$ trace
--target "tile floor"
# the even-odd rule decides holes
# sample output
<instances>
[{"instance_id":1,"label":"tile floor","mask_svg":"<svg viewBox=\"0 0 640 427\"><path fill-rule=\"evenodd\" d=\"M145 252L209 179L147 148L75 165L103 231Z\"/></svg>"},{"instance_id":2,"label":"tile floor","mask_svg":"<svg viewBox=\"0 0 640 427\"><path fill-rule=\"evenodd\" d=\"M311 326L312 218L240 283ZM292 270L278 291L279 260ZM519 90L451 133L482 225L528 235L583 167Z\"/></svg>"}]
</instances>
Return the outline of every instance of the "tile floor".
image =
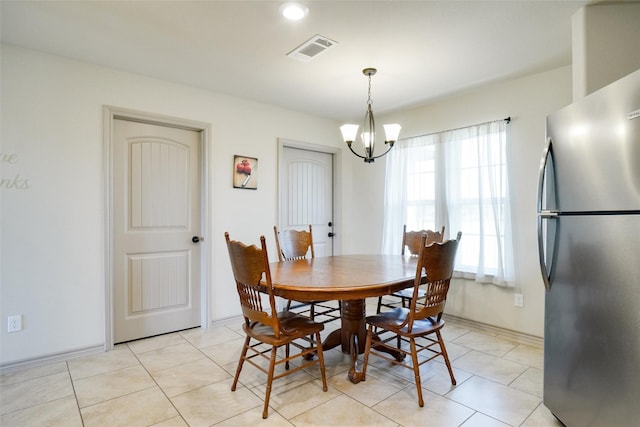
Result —
<instances>
[{"instance_id":1,"label":"tile floor","mask_svg":"<svg viewBox=\"0 0 640 427\"><path fill-rule=\"evenodd\" d=\"M302 371L274 382L268 420L261 419L266 377L261 372L245 364L236 393L229 391L243 338L239 320L205 330L194 329L118 345L114 351L0 374L0 423L3 427L20 426L235 426L255 425L276 426L452 426L477 427L520 426L561 426L542 404L542 349L449 321L443 331L458 384L452 387L445 366L437 359L422 366L422 384L425 406L418 408L412 372L377 358L371 358L366 381L355 385L346 379L350 358L336 349L325 351L328 391L322 392L317 368ZM374 312L376 300L367 301L368 312ZM327 324L325 334L336 328L338 324Z\"/></svg>"}]
</instances>

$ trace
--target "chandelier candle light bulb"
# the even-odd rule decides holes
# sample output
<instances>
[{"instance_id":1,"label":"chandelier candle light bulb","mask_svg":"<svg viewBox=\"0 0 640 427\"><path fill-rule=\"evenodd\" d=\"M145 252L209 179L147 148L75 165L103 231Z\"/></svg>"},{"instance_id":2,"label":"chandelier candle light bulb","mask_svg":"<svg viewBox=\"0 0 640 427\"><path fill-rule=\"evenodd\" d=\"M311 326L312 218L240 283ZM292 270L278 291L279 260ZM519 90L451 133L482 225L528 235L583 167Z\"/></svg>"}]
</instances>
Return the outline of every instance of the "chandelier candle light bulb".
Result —
<instances>
[{"instance_id":1,"label":"chandelier candle light bulb","mask_svg":"<svg viewBox=\"0 0 640 427\"><path fill-rule=\"evenodd\" d=\"M368 77L369 81L367 108L364 119L363 129L360 135L365 154L364 156L359 154L352 148L352 144L356 137L358 131L359 125L351 124L346 124L340 127L343 139L352 153L358 157L363 158L366 163L372 163L378 158L386 154L393 146L399 135L401 128L400 124L389 124L383 125L386 135L385 144L389 146L386 151L377 156L374 156L375 138L375 121L372 109L371 90L371 77L378 71L374 68L367 68L363 70L363 74Z\"/></svg>"}]
</instances>

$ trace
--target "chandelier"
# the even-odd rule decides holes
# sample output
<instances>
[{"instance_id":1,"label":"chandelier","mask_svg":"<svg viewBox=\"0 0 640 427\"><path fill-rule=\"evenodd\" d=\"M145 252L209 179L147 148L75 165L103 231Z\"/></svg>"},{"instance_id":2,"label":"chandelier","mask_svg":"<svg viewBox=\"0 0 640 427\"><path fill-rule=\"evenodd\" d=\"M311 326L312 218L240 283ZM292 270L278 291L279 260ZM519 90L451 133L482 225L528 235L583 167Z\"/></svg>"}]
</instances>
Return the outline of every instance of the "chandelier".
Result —
<instances>
[{"instance_id":1,"label":"chandelier","mask_svg":"<svg viewBox=\"0 0 640 427\"><path fill-rule=\"evenodd\" d=\"M375 159L383 156L390 151L398 137L401 127L399 124L387 124L383 125L386 134L385 145L389 146L382 154L375 156L374 153L376 128L375 121L372 109L371 88L371 78L378 71L374 68L365 68L362 72L369 79L368 92L367 109L365 114L362 131L360 135L365 155L358 154L351 146L357 135L359 125L353 124L346 124L341 126L340 129L344 140L352 153L361 158L367 163L373 163Z\"/></svg>"}]
</instances>

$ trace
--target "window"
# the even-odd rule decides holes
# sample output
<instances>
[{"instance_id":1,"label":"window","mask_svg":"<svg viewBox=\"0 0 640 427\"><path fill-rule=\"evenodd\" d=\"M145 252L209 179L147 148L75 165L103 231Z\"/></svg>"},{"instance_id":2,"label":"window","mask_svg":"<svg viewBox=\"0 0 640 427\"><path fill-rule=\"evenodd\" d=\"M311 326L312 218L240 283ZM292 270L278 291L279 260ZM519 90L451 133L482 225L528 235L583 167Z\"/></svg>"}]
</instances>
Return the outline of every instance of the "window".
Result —
<instances>
[{"instance_id":1,"label":"window","mask_svg":"<svg viewBox=\"0 0 640 427\"><path fill-rule=\"evenodd\" d=\"M383 235L383 251L387 253L399 253L403 223L409 230L426 229L439 229L443 224L449 237L453 237L458 231L462 231L462 238L456 259L456 275L499 285L512 286L513 278L508 171L506 151L506 121L497 121L404 140L388 154L385 193L385 219Z\"/></svg>"}]
</instances>

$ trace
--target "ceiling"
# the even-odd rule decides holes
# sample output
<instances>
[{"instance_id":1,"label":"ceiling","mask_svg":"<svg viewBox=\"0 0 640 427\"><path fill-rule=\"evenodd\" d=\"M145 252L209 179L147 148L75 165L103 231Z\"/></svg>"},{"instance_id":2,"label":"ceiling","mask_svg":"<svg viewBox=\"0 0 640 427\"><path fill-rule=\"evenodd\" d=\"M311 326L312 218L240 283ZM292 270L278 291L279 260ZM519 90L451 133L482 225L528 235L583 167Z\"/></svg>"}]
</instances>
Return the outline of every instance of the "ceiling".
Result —
<instances>
[{"instance_id":1,"label":"ceiling","mask_svg":"<svg viewBox=\"0 0 640 427\"><path fill-rule=\"evenodd\" d=\"M373 110L378 114L423 104L448 95L484 84L514 78L571 64L571 16L590 1L530 1L522 0L500 1L302 1L309 9L309 15L301 21L288 21L278 14L281 1L260 1L13 1L1 0L1 38L3 42L169 81L268 103L337 120L356 120L362 117L366 106L367 78L361 73L364 67L375 67L379 71L372 79ZM317 33L339 43L307 63L285 55Z\"/></svg>"}]
</instances>

